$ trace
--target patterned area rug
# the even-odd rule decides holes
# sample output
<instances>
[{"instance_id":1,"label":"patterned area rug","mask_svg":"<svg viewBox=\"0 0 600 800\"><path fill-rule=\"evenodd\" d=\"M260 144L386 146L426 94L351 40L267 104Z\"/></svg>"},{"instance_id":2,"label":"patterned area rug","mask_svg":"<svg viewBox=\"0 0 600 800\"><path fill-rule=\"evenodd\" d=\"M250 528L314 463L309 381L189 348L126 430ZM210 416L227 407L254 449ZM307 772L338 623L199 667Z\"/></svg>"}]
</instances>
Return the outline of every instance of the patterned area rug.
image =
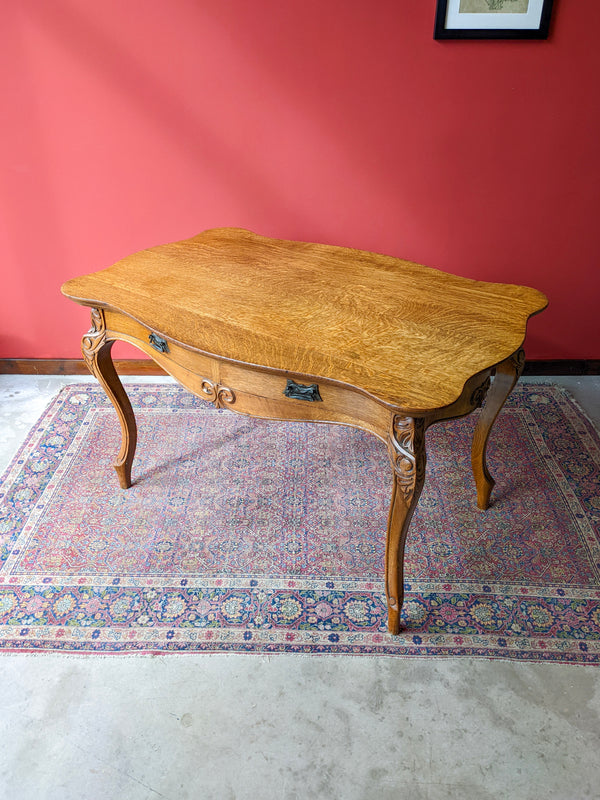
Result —
<instances>
[{"instance_id":1,"label":"patterned area rug","mask_svg":"<svg viewBox=\"0 0 600 800\"><path fill-rule=\"evenodd\" d=\"M6 473L0 491L0 648L10 651L154 652L229 651L337 653L415 656L482 656L523 660L600 663L600 438L570 398L558 387L517 387L496 425L489 450L489 465L498 482L489 511L477 511L469 460L475 415L429 429L427 482L413 521L407 547L404 628L399 637L387 634L383 576L384 541L392 475L385 446L370 434L341 426L261 421L218 410L177 387L163 384L128 386L140 432L132 489L121 491L111 464L120 439L116 415L99 386L68 386L49 406Z\"/></svg>"}]
</instances>

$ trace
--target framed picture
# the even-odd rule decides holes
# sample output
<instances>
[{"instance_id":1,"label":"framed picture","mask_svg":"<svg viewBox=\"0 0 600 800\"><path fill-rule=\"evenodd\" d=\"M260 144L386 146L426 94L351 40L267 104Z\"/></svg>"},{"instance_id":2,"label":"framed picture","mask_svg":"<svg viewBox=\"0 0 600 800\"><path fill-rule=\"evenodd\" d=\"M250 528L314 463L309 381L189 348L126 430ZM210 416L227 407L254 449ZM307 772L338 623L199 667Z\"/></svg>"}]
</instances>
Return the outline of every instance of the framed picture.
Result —
<instances>
[{"instance_id":1,"label":"framed picture","mask_svg":"<svg viewBox=\"0 0 600 800\"><path fill-rule=\"evenodd\" d=\"M434 35L434 39L547 39L553 0L437 0L437 4Z\"/></svg>"}]
</instances>

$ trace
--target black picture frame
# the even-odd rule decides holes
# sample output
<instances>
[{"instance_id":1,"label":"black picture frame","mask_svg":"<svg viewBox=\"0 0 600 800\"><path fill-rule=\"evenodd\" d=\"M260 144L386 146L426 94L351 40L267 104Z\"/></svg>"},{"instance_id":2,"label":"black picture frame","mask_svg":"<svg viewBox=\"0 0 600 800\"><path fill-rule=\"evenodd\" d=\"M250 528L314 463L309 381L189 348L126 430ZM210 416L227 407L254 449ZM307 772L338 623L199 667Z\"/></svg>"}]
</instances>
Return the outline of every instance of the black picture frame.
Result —
<instances>
[{"instance_id":1,"label":"black picture frame","mask_svg":"<svg viewBox=\"0 0 600 800\"><path fill-rule=\"evenodd\" d=\"M446 28L447 11L449 3L456 4L460 0L437 0L434 33L434 39L444 40L449 39L548 39L553 0L542 0L542 5L539 26L535 28L518 28L502 27L494 28L490 27L484 28ZM502 23L501 14L498 14L498 22Z\"/></svg>"}]
</instances>

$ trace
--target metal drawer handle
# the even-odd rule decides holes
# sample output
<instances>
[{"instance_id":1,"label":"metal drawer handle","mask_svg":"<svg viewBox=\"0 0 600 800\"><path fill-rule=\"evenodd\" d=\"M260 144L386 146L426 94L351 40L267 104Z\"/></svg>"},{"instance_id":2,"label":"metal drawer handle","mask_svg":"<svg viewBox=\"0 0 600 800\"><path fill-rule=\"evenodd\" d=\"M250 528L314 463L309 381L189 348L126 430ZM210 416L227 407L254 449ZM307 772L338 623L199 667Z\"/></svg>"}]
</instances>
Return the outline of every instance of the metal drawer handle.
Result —
<instances>
[{"instance_id":1,"label":"metal drawer handle","mask_svg":"<svg viewBox=\"0 0 600 800\"><path fill-rule=\"evenodd\" d=\"M306 385L298 384L288 378L286 387L283 393L289 398L303 400L314 402L315 401L322 401L320 394L318 385L316 384Z\"/></svg>"},{"instance_id":2,"label":"metal drawer handle","mask_svg":"<svg viewBox=\"0 0 600 800\"><path fill-rule=\"evenodd\" d=\"M149 342L152 347L156 350L163 353L168 353L169 349L167 341L154 333L149 333Z\"/></svg>"}]
</instances>

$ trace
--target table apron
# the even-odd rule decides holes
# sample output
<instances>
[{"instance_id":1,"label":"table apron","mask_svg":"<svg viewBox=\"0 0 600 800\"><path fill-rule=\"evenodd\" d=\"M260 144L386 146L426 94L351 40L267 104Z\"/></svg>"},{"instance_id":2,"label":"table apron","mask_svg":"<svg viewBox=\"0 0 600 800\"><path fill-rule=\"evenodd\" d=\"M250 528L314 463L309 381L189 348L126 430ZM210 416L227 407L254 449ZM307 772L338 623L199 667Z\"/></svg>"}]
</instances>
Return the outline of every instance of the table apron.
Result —
<instances>
[{"instance_id":1,"label":"table apron","mask_svg":"<svg viewBox=\"0 0 600 800\"><path fill-rule=\"evenodd\" d=\"M106 340L128 342L147 354L169 374L194 394L217 405L242 414L272 419L338 423L368 430L387 442L394 411L356 389L331 382L318 382L320 399L312 401L285 396L284 392L289 379L301 385L314 382L311 376L288 372L277 372L232 362L189 349L164 337L168 348L164 353L149 343L152 332L163 338L162 334L118 312L106 310Z\"/></svg>"}]
</instances>

